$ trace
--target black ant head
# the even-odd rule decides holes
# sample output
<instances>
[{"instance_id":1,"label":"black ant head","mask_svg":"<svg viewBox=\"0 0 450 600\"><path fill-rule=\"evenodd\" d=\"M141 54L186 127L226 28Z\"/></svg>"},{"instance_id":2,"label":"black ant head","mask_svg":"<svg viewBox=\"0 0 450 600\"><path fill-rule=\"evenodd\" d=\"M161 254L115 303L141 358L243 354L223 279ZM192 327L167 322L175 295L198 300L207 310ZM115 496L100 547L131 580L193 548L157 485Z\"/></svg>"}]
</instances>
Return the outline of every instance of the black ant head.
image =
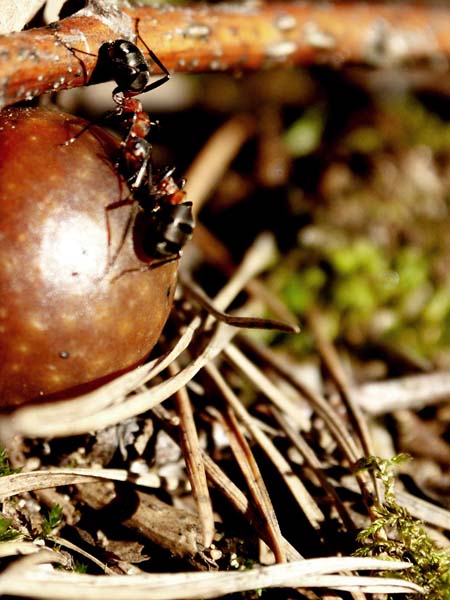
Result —
<instances>
[{"instance_id":1,"label":"black ant head","mask_svg":"<svg viewBox=\"0 0 450 600\"><path fill-rule=\"evenodd\" d=\"M111 42L107 42L102 45L99 50L99 63L105 71L108 71L108 78L112 79L116 82L119 89L124 95L132 95L142 93L150 83L150 76L149 67L144 55L140 49L130 41L122 39L118 39Z\"/></svg>"}]
</instances>

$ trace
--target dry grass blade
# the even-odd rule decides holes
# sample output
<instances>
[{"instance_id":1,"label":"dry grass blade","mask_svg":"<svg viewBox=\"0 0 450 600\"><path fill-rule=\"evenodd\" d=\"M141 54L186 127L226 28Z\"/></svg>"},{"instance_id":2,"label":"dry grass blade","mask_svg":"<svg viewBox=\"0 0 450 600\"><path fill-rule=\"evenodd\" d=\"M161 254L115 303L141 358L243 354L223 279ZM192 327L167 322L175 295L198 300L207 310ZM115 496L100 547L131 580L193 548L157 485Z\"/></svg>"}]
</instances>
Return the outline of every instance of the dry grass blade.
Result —
<instances>
[{"instance_id":1,"label":"dry grass blade","mask_svg":"<svg viewBox=\"0 0 450 600\"><path fill-rule=\"evenodd\" d=\"M350 464L354 463L361 457L361 453L354 441L353 437L349 434L341 419L336 416L335 412L326 401L326 400L312 390L290 369L284 363L275 353L259 344L256 343L246 336L239 336L245 343L254 352L300 393L301 397L307 399L313 409L324 421L340 446ZM275 387L266 376L264 380L269 381L272 388ZM264 388L259 388L265 394ZM241 352L235 357L242 356ZM235 355L237 350L232 350ZM291 412L285 411L291 416ZM277 407L284 410L282 406Z\"/></svg>"},{"instance_id":2,"label":"dry grass blade","mask_svg":"<svg viewBox=\"0 0 450 600\"><path fill-rule=\"evenodd\" d=\"M16 578L21 576L25 573L33 571L36 566L40 567L47 564L54 564L67 566L67 557L63 556L62 553L57 552L46 547L41 547L37 553L30 553L11 563L4 571L10 577Z\"/></svg>"},{"instance_id":3,"label":"dry grass blade","mask_svg":"<svg viewBox=\"0 0 450 600\"><path fill-rule=\"evenodd\" d=\"M404 409L419 410L427 406L436 404L450 398L450 373L441 371L432 373L413 375L385 381L366 383L353 389L352 393L356 401L364 411L373 416L381 415Z\"/></svg>"},{"instance_id":4,"label":"dry grass blade","mask_svg":"<svg viewBox=\"0 0 450 600\"><path fill-rule=\"evenodd\" d=\"M213 510L208 488L206 476L196 427L191 404L186 388L181 388L175 396L177 411L181 423L180 434L180 443L183 453L189 478L196 503L202 528L203 536L203 543L205 547L209 547L212 543L215 530ZM169 370L172 376L175 374L176 365L174 363Z\"/></svg>"},{"instance_id":5,"label":"dry grass blade","mask_svg":"<svg viewBox=\"0 0 450 600\"><path fill-rule=\"evenodd\" d=\"M58 536L51 536L48 540L52 542L59 548L65 548L75 552L94 564L101 569L101 571L108 575L112 575L117 574L113 570L109 568L106 564L99 560L92 554L68 540L65 539Z\"/></svg>"},{"instance_id":6,"label":"dry grass blade","mask_svg":"<svg viewBox=\"0 0 450 600\"><path fill-rule=\"evenodd\" d=\"M335 487L329 481L323 472L320 462L313 451L304 439L301 434L292 427L284 415L274 407L272 407L272 412L282 429L303 457L306 463L313 471L318 478L322 486L328 495L339 514L344 524L349 531L356 531L356 526L349 512L339 497Z\"/></svg>"},{"instance_id":7,"label":"dry grass blade","mask_svg":"<svg viewBox=\"0 0 450 600\"><path fill-rule=\"evenodd\" d=\"M299 478L292 471L292 467L257 424L257 421L249 415L247 411L215 366L212 363L205 368L208 373L223 396L226 401L232 408L258 444L273 463L281 475L296 501L314 529L318 530L325 517L322 512Z\"/></svg>"},{"instance_id":8,"label":"dry grass blade","mask_svg":"<svg viewBox=\"0 0 450 600\"><path fill-rule=\"evenodd\" d=\"M426 523L433 525L446 531L450 531L450 511L421 498L415 496L408 492L401 489L396 489L396 495L399 503L403 506L416 518Z\"/></svg>"},{"instance_id":9,"label":"dry grass blade","mask_svg":"<svg viewBox=\"0 0 450 600\"><path fill-rule=\"evenodd\" d=\"M298 325L276 320L256 317L246 317L238 316L220 311L215 308L211 300L193 280L183 275L180 280L188 295L204 308L217 320L222 321L234 327L238 327L246 329L260 329L275 330L287 333L298 333L300 329Z\"/></svg>"},{"instance_id":10,"label":"dry grass blade","mask_svg":"<svg viewBox=\"0 0 450 600\"><path fill-rule=\"evenodd\" d=\"M260 274L263 271L272 263L275 252L275 243L273 237L269 234L261 234L253 243L249 250L247 251L239 265L227 283L216 296L214 300L214 305L217 310L225 310L243 288L244 289L249 281Z\"/></svg>"},{"instance_id":11,"label":"dry grass blade","mask_svg":"<svg viewBox=\"0 0 450 600\"><path fill-rule=\"evenodd\" d=\"M275 556L276 561L280 563L285 562L286 558L283 546L281 533L277 518L270 497L259 468L248 443L244 436L234 415L228 406L223 415L216 411L216 419L221 422L227 434L232 452L248 486L255 505L266 525L268 537L270 541L269 545Z\"/></svg>"},{"instance_id":12,"label":"dry grass blade","mask_svg":"<svg viewBox=\"0 0 450 600\"><path fill-rule=\"evenodd\" d=\"M297 426L305 430L308 426L305 418L304 412L297 408L293 402L251 361L235 346L230 344L225 350L225 354L233 366L242 372L247 378L281 410L290 416Z\"/></svg>"},{"instance_id":13,"label":"dry grass blade","mask_svg":"<svg viewBox=\"0 0 450 600\"><path fill-rule=\"evenodd\" d=\"M20 570L20 577L16 567L11 573L8 569L0 575L0 594L51 600L79 600L80 596L87 600L102 600L106 596L112 600L129 600L130 595L136 600L187 600L197 598L213 598L236 592L273 587L327 587L337 589L356 589L376 592L382 590L391 593L412 593L421 591L420 586L398 579L389 579L373 577L332 576L328 574L344 570L395 570L408 568L408 563L381 560L343 557L344 558L325 558L256 568L242 572L198 573L183 573L162 575L110 576L96 576L69 574L58 571L47 573L26 567Z\"/></svg>"},{"instance_id":14,"label":"dry grass blade","mask_svg":"<svg viewBox=\"0 0 450 600\"><path fill-rule=\"evenodd\" d=\"M124 470L119 469L61 468L54 468L44 471L22 472L0 477L0 498L4 499L11 496L30 491L68 485L91 483L99 479L112 481L125 482L132 482L139 486L150 487L156 487L159 483L154 475L150 474L138 476L134 476Z\"/></svg>"},{"instance_id":15,"label":"dry grass blade","mask_svg":"<svg viewBox=\"0 0 450 600\"><path fill-rule=\"evenodd\" d=\"M204 226L200 223L197 223L193 240L202 252L203 258L206 262L213 265L218 268L225 274L231 276L237 268L226 246L219 240ZM245 289L251 296L258 298L280 319L297 326L297 320L295 316L277 296L257 278L252 278L246 284Z\"/></svg>"},{"instance_id":16,"label":"dry grass blade","mask_svg":"<svg viewBox=\"0 0 450 600\"><path fill-rule=\"evenodd\" d=\"M398 503L403 507L415 518L426 523L442 529L445 531L450 531L450 511L443 508L416 496L396 486L395 493ZM350 491L357 492L358 488L353 478L344 477L343 483Z\"/></svg>"},{"instance_id":17,"label":"dry grass blade","mask_svg":"<svg viewBox=\"0 0 450 600\"><path fill-rule=\"evenodd\" d=\"M247 346L261 358L265 361L310 403L312 408L322 418L344 454L350 467L361 457L361 453L353 438L347 430L345 424L325 399L314 392L300 380L296 373L291 371L275 353L244 336L240 336ZM246 359L240 350L230 344L225 351L226 355L236 366L241 367L245 364L244 374L265 394L270 398L279 409L284 410L272 397L274 393L278 396L278 390L265 375ZM366 503L371 505L370 492L367 486L367 473L356 473L355 475ZM287 409L286 413L291 417L293 416L292 409ZM262 385L262 381L268 382Z\"/></svg>"},{"instance_id":18,"label":"dry grass blade","mask_svg":"<svg viewBox=\"0 0 450 600\"><path fill-rule=\"evenodd\" d=\"M375 453L370 436L369 430L364 417L359 406L353 399L350 386L336 350L325 334L322 319L318 309L310 313L308 321L313 333L321 359L329 372L340 394L346 408L348 416L355 430L362 448L366 456L373 456ZM377 481L375 476L371 474L374 493L378 503L380 503L380 493Z\"/></svg>"},{"instance_id":19,"label":"dry grass blade","mask_svg":"<svg viewBox=\"0 0 450 600\"><path fill-rule=\"evenodd\" d=\"M186 184L185 189L188 199L194 202L194 214L197 215L203 205L213 191L244 143L253 133L255 129L254 119L248 115L238 115L228 121L211 136L208 141L186 173Z\"/></svg>"},{"instance_id":20,"label":"dry grass blade","mask_svg":"<svg viewBox=\"0 0 450 600\"><path fill-rule=\"evenodd\" d=\"M24 556L28 554L34 554L41 551L42 547L30 542L19 540L14 541L5 541L0 544L0 558L5 558L15 556Z\"/></svg>"},{"instance_id":21,"label":"dry grass blade","mask_svg":"<svg viewBox=\"0 0 450 600\"><path fill-rule=\"evenodd\" d=\"M353 400L351 395L350 386L336 350L324 333L324 329L322 319L320 313L316 310L309 315L309 323L316 341L319 353L323 362L330 374L345 403L348 414L352 422L359 437L361 445L366 455L373 455L374 452L366 422L358 406Z\"/></svg>"}]
</instances>

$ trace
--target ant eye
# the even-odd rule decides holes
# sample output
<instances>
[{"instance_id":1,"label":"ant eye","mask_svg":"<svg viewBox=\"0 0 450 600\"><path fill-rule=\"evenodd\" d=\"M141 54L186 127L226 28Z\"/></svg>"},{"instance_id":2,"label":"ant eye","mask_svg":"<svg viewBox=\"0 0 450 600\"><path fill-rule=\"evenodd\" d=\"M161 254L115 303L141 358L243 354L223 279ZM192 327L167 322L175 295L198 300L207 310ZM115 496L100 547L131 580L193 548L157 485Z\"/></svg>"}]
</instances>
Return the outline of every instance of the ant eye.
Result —
<instances>
[{"instance_id":1,"label":"ant eye","mask_svg":"<svg viewBox=\"0 0 450 600\"><path fill-rule=\"evenodd\" d=\"M120 52L121 52L125 55L129 54L132 50L133 49L133 45L129 42L127 40L123 40L119 41L120 40L116 41L116 45Z\"/></svg>"},{"instance_id":2,"label":"ant eye","mask_svg":"<svg viewBox=\"0 0 450 600\"><path fill-rule=\"evenodd\" d=\"M148 73L144 71L141 71L136 77L133 83L133 87L137 90L142 90L149 83L150 79L150 77Z\"/></svg>"}]
</instances>

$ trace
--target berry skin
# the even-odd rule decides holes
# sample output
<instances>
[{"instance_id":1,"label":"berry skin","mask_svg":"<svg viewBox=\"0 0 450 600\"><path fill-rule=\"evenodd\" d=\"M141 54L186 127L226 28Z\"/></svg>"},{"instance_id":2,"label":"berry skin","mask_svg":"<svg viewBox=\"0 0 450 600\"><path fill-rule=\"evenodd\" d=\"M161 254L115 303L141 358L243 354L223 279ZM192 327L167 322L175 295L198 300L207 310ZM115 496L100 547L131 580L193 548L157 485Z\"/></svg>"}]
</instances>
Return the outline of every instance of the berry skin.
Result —
<instances>
[{"instance_id":1,"label":"berry skin","mask_svg":"<svg viewBox=\"0 0 450 600\"><path fill-rule=\"evenodd\" d=\"M133 226L134 213L141 211L136 203L123 203L129 196L128 187L115 168L119 141L98 127L90 127L71 144L63 144L86 125L85 121L60 112L38 108L10 108L0 112L0 409L9 409L25 403L70 397L87 391L142 362L156 343L170 311L176 280L177 260L158 265L156 261L142 255L142 245Z\"/></svg>"}]
</instances>

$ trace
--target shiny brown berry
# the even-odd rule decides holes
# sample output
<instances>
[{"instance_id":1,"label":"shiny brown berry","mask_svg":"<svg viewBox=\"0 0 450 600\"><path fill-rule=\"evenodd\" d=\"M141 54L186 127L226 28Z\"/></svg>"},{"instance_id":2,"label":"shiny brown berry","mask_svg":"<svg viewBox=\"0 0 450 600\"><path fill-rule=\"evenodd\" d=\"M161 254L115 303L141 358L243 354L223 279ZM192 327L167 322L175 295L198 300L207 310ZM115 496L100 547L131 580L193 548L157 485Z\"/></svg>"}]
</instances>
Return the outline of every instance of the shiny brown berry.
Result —
<instances>
[{"instance_id":1,"label":"shiny brown berry","mask_svg":"<svg viewBox=\"0 0 450 600\"><path fill-rule=\"evenodd\" d=\"M90 389L143 361L157 341L169 313L175 285L177 260L155 267L156 262L144 256L133 225L135 213L140 210L136 203L126 202L130 192L115 168L118 141L98 127L90 127L71 144L63 145L86 124L73 116L46 109L12 108L0 112L0 408L9 408L28 402L72 396Z\"/></svg>"}]
</instances>

